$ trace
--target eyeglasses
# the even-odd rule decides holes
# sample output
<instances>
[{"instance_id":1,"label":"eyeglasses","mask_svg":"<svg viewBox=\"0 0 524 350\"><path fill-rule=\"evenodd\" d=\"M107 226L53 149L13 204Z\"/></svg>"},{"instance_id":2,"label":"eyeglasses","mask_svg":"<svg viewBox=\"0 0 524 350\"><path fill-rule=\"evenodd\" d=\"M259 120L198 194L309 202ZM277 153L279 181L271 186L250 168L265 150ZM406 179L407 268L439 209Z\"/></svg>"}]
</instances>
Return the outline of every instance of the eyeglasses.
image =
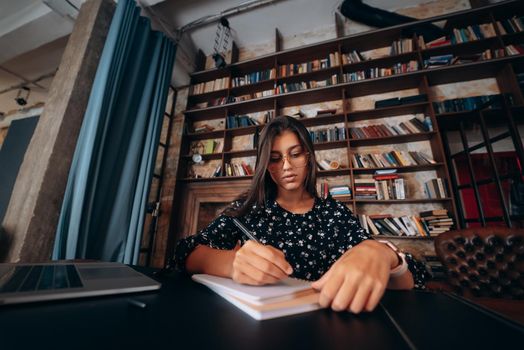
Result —
<instances>
[{"instance_id":1,"label":"eyeglasses","mask_svg":"<svg viewBox=\"0 0 524 350\"><path fill-rule=\"evenodd\" d=\"M284 162L285 158L293 168L301 168L307 166L308 160L309 152L301 151L303 152L294 152L290 154L276 157L270 157L268 166L268 170L273 173L276 172L281 171L283 167Z\"/></svg>"}]
</instances>

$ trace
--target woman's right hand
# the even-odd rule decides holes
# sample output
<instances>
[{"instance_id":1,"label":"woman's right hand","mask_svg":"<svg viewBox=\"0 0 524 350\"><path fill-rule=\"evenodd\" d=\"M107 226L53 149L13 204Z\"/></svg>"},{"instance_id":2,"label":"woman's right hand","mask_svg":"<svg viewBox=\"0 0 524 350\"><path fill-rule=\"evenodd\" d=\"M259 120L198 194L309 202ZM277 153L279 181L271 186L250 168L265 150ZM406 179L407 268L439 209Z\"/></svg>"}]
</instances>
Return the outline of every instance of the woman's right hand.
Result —
<instances>
[{"instance_id":1,"label":"woman's right hand","mask_svg":"<svg viewBox=\"0 0 524 350\"><path fill-rule=\"evenodd\" d=\"M287 277L293 272L291 265L286 260L283 252L271 246L262 244L251 240L246 242L243 246L237 246L235 249L234 259L232 265L232 269L231 278L235 281L242 284L256 285L273 284Z\"/></svg>"}]
</instances>

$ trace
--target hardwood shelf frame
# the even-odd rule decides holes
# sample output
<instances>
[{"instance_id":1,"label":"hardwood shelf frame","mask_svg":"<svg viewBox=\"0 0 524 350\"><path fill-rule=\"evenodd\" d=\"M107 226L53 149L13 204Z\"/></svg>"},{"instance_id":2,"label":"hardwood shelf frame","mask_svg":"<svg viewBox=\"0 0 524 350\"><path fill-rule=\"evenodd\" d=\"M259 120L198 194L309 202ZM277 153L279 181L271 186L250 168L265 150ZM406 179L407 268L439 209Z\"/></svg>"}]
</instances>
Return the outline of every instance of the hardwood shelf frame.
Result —
<instances>
[{"instance_id":1,"label":"hardwood shelf frame","mask_svg":"<svg viewBox=\"0 0 524 350\"><path fill-rule=\"evenodd\" d=\"M436 114L433 105L435 97L431 92L431 86L489 78L495 78L503 93L516 91L519 87L514 80L505 78L517 72L524 72L524 55L505 56L488 60L424 69L422 62L432 56L447 54L460 55L482 52L487 49L503 49L507 44L524 44L524 32L502 35L495 26L496 37L450 45L421 49L416 39L417 27L445 20L447 28L461 28L474 23L494 23L499 19L508 18L507 13L524 15L524 2L508 1L471 10L466 10L382 29L354 34L294 49L281 50L281 34L276 29L275 52L270 54L241 62L234 63L224 68L191 73L192 84L227 77L231 80L227 89L188 96L188 110L184 111L187 123L224 118L228 115L267 111L273 111L276 116L283 108L315 103L333 101L342 101L342 110L333 115L300 119L306 127L327 126L343 123L347 139L313 144L316 151L346 148L348 167L334 170L317 170L318 180L331 177L347 177L354 195L354 177L373 174L378 170L396 169L398 174L435 171L438 177L449 179L448 161L445 156L440 129L458 118L468 120L472 112L461 112ZM351 153L358 153L358 147L406 143L428 141L436 164L375 168L355 168L351 161ZM414 134L358 139L350 138L349 129L359 121L386 118L419 113L430 116L434 131ZM371 59L360 62L343 64L292 75L280 76L280 66L287 64L299 64L326 57L331 53L346 54L354 50L361 52L388 46L401 38L413 38L413 51ZM394 92L408 89L416 89L418 93L427 95L427 101L396 106L363 110L348 110L347 100L370 95ZM209 155L209 159L221 159L222 165L234 158L256 156L256 150L231 150L231 139L237 136L250 135L263 129L264 125L186 134L184 142L213 138L224 138L224 153ZM203 108L192 108L195 104L222 97L238 96L273 89L280 83L309 82L329 79L335 73L338 77L338 84L272 95ZM437 204L447 209L455 220L455 225L460 228L463 223L458 221L457 204L454 196L447 198L417 198L401 200L385 200L343 199L358 215L358 208L363 205ZM390 67L398 62L418 61L419 70L383 77L347 82L341 80L344 73L375 68ZM232 79L249 73L275 68L275 78L232 88ZM180 175L178 179L183 184L207 182L240 182L253 178L249 176L224 176L209 178L189 178ZM520 92L516 97L517 107L513 107L515 121L519 121L524 109L524 98ZM392 239L431 239L434 237L380 235ZM496 119L497 111L485 111L486 123ZM451 181L447 181L447 193L453 193ZM181 156L183 162L191 156Z\"/></svg>"}]
</instances>

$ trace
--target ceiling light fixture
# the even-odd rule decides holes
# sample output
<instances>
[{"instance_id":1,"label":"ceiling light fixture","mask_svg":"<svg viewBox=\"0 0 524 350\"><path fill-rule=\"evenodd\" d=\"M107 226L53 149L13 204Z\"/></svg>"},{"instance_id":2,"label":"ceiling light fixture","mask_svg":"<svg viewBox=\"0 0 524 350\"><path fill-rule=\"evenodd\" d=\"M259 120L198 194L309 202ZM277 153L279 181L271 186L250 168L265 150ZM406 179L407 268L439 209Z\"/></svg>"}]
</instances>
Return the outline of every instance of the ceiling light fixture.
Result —
<instances>
[{"instance_id":1,"label":"ceiling light fixture","mask_svg":"<svg viewBox=\"0 0 524 350\"><path fill-rule=\"evenodd\" d=\"M19 89L16 98L15 96L15 100L19 106L23 106L27 105L28 100L30 93L30 88L24 86ZM21 95L24 93L25 95L25 97Z\"/></svg>"},{"instance_id":2,"label":"ceiling light fixture","mask_svg":"<svg viewBox=\"0 0 524 350\"><path fill-rule=\"evenodd\" d=\"M216 68L220 68L225 67L226 63L225 58L226 53L229 43L231 32L229 22L225 17L221 17L217 25L217 29L215 39L213 51L214 52L212 56L215 62Z\"/></svg>"}]
</instances>

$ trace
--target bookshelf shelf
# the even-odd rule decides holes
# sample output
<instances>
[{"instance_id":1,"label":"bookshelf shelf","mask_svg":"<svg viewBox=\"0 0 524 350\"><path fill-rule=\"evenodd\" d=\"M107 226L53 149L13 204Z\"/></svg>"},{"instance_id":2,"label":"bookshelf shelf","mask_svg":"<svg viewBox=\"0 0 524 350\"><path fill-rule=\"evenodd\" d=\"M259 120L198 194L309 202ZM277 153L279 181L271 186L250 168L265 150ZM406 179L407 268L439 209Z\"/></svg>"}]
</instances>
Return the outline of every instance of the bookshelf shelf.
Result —
<instances>
[{"instance_id":1,"label":"bookshelf shelf","mask_svg":"<svg viewBox=\"0 0 524 350\"><path fill-rule=\"evenodd\" d=\"M362 199L354 199L355 203L360 204L408 204L425 203L444 202L451 201L451 198L436 198L434 199L408 199L388 200L384 200Z\"/></svg>"},{"instance_id":2,"label":"bookshelf shelf","mask_svg":"<svg viewBox=\"0 0 524 350\"><path fill-rule=\"evenodd\" d=\"M314 143L314 149L317 150L324 150L340 148L347 147L347 140L341 140L337 141L323 142L318 143Z\"/></svg>"},{"instance_id":3,"label":"bookshelf shelf","mask_svg":"<svg viewBox=\"0 0 524 350\"><path fill-rule=\"evenodd\" d=\"M216 98L224 96L227 96L228 90L226 89L222 89L220 90L212 91L204 93L198 94L194 94L189 96L188 99L191 103L197 103L206 101L210 99Z\"/></svg>"},{"instance_id":4,"label":"bookshelf shelf","mask_svg":"<svg viewBox=\"0 0 524 350\"><path fill-rule=\"evenodd\" d=\"M213 153L211 154L201 154L203 160L207 160L220 159L222 158L222 153ZM187 160L189 160L192 158L192 154L188 154L190 155L184 155L183 158Z\"/></svg>"},{"instance_id":5,"label":"bookshelf shelf","mask_svg":"<svg viewBox=\"0 0 524 350\"><path fill-rule=\"evenodd\" d=\"M506 45L524 43L524 32L502 35L484 39L421 49L417 42L417 29L422 24L447 21L445 28L464 28L471 24L492 23L496 20L508 18L510 14L524 15L524 2L510 1L479 8L351 35L293 49L280 51L233 64L221 69L204 70L191 74L191 84L198 84L221 78L230 78L228 89L189 96L185 121L190 131L193 122L226 120L228 116L271 111L274 116L290 112L284 108L291 107L302 111L301 106L319 104L319 109L328 109L337 102L336 114L312 116L306 107L301 122L313 132L323 126L345 128L346 136L344 140L314 143L315 152L333 153L346 168L333 170L317 170L317 180L331 184L336 181L349 183L350 191L355 194L354 178L366 178L380 170L394 170L407 179L425 177L418 172L434 172L438 178L450 180L441 137L441 127L460 121L468 121L477 111L435 114L435 95L432 86L490 78L495 78L502 94L520 90L514 74L524 72L524 55L505 56L487 60L423 69L424 60L434 56L447 54L458 55L478 54L486 50L501 50ZM225 176L206 178L188 178L188 164L191 158L188 146L192 141L219 138L223 140L224 152L203 156L204 160L211 160L222 165L222 175L226 164L257 156L250 143L247 149L231 150L240 147L234 142L250 142L237 137L253 135L263 129L263 125L252 126L185 134L182 141L183 156L180 161L178 180L189 187L204 183L233 187L249 183L253 176ZM411 142L428 142L435 164L373 168L355 168L350 155L358 153L374 153L358 148L391 145L398 145L401 150ZM393 42L410 36L413 40L413 51L385 56L352 63L341 64L297 74L281 76L281 65L302 64L325 58L334 52L343 55L356 51L361 52L390 46ZM410 114L422 114L430 117L434 131L402 135L358 139L350 137L349 128L371 125L373 119L387 119L387 124L394 125ZM438 207L447 209L452 217L457 218L455 197L434 199L422 198L398 200L381 200L340 198L355 210L356 214L379 205L415 208ZM417 95L425 95L426 101L386 107L359 110L357 98L386 93L394 94L406 89L417 90ZM339 81L333 85L283 93L213 106L216 98L227 97L231 98L275 89L281 84L327 80L336 73ZM343 81L343 74L376 68L389 68L398 63L417 61L420 70L355 81ZM232 87L233 78L274 69L277 77L242 86ZM524 119L524 99L519 91L513 111L517 119ZM487 123L495 123L499 119L497 110L483 112ZM389 238L428 240L433 237L380 235ZM447 180L447 193L451 193L451 186ZM204 102L210 103L209 107L202 107ZM401 92L399 96L404 97L408 92ZM183 208L183 197L179 207Z\"/></svg>"},{"instance_id":6,"label":"bookshelf shelf","mask_svg":"<svg viewBox=\"0 0 524 350\"><path fill-rule=\"evenodd\" d=\"M186 115L194 120L212 119L208 116L221 114L218 118L222 117L225 109L229 107L254 107L253 110L262 110L272 108L271 102L275 101L282 107L294 106L301 103L307 94L308 103L315 103L339 99L344 88L348 93L349 97L357 97L419 87L421 80L424 76L428 78L429 85L438 85L456 82L481 79L493 76L506 64L511 62L524 63L524 55L516 55L477 62L426 69L383 77L373 78L316 88L285 93L216 106L196 109L189 109L185 111Z\"/></svg>"},{"instance_id":7,"label":"bookshelf shelf","mask_svg":"<svg viewBox=\"0 0 524 350\"><path fill-rule=\"evenodd\" d=\"M330 170L318 170L317 172L317 176L320 177L336 176L349 175L350 173L350 169L346 168L342 169Z\"/></svg>"},{"instance_id":8,"label":"bookshelf shelf","mask_svg":"<svg viewBox=\"0 0 524 350\"><path fill-rule=\"evenodd\" d=\"M360 139L350 139L349 142L351 147L367 146L372 145L380 145L401 143L414 142L428 140L437 135L437 132L427 132L423 133L419 133L403 135L399 135L386 137L380 137Z\"/></svg>"},{"instance_id":9,"label":"bookshelf shelf","mask_svg":"<svg viewBox=\"0 0 524 350\"><path fill-rule=\"evenodd\" d=\"M190 140L199 140L216 138L220 138L224 136L224 129L220 129L222 130L215 130L207 132L193 133L188 133L186 137Z\"/></svg>"},{"instance_id":10,"label":"bookshelf shelf","mask_svg":"<svg viewBox=\"0 0 524 350\"><path fill-rule=\"evenodd\" d=\"M387 235L381 234L376 237L383 238L396 239L421 240L430 240L434 239L435 236L405 236L391 235Z\"/></svg>"},{"instance_id":11,"label":"bookshelf shelf","mask_svg":"<svg viewBox=\"0 0 524 350\"><path fill-rule=\"evenodd\" d=\"M185 182L204 182L225 181L234 181L252 179L253 177L252 175L249 175L245 176L221 176L217 177L199 178L184 178L180 179L180 181Z\"/></svg>"},{"instance_id":12,"label":"bookshelf shelf","mask_svg":"<svg viewBox=\"0 0 524 350\"><path fill-rule=\"evenodd\" d=\"M434 170L440 167L444 167L444 163L437 163L435 164L420 165L412 166L394 167L372 168L353 168L353 172L357 174L373 174L376 170L396 169L398 173L402 173L420 171Z\"/></svg>"},{"instance_id":13,"label":"bookshelf shelf","mask_svg":"<svg viewBox=\"0 0 524 350\"><path fill-rule=\"evenodd\" d=\"M252 149L248 149L250 150L236 150L232 151L224 152L224 156L227 157L231 158L234 157L245 157L256 156L256 150Z\"/></svg>"},{"instance_id":14,"label":"bookshelf shelf","mask_svg":"<svg viewBox=\"0 0 524 350\"><path fill-rule=\"evenodd\" d=\"M247 127L242 127L226 129L226 135L229 136L237 136L248 135L252 134L256 131L257 127L258 126L249 126Z\"/></svg>"},{"instance_id":15,"label":"bookshelf shelf","mask_svg":"<svg viewBox=\"0 0 524 350\"><path fill-rule=\"evenodd\" d=\"M348 119L350 122L357 121L374 119L378 118L382 118L385 116L395 116L402 115L410 113L416 114L417 113L424 113L427 109L430 103L426 102L419 102L417 103L395 106L356 111L348 112Z\"/></svg>"}]
</instances>

